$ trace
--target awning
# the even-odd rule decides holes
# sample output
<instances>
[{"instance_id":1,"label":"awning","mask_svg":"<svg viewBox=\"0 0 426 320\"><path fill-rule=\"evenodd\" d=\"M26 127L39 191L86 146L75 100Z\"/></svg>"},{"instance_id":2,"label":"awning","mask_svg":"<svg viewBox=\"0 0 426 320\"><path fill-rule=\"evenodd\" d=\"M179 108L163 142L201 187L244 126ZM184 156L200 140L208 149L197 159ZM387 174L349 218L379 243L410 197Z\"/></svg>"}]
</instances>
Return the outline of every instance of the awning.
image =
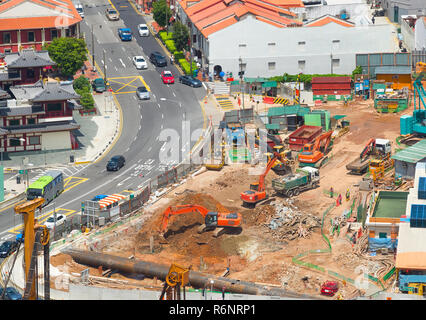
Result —
<instances>
[{"instance_id":1,"label":"awning","mask_svg":"<svg viewBox=\"0 0 426 320\"><path fill-rule=\"evenodd\" d=\"M258 77L254 78L245 77L244 80L245 82L250 83L262 83L266 81L265 78Z\"/></svg>"},{"instance_id":2,"label":"awning","mask_svg":"<svg viewBox=\"0 0 426 320\"><path fill-rule=\"evenodd\" d=\"M262 84L262 88L268 88L277 87L277 82L275 81L268 81L263 83Z\"/></svg>"},{"instance_id":3,"label":"awning","mask_svg":"<svg viewBox=\"0 0 426 320\"><path fill-rule=\"evenodd\" d=\"M108 206L121 200L126 198L126 196L119 194L114 194L112 195L111 195L98 201L99 204L101 209L102 209Z\"/></svg>"}]
</instances>

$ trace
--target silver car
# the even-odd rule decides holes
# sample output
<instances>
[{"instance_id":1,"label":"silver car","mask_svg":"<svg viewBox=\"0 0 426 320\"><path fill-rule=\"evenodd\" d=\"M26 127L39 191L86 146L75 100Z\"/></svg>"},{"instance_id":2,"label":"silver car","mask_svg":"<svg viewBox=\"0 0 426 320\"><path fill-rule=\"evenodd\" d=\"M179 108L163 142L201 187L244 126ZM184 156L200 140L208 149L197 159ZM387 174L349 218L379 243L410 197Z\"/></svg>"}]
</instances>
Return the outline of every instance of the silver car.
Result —
<instances>
[{"instance_id":1,"label":"silver car","mask_svg":"<svg viewBox=\"0 0 426 320\"><path fill-rule=\"evenodd\" d=\"M136 93L139 99L144 100L148 100L150 99L150 95L149 92L145 86L142 86L137 88Z\"/></svg>"}]
</instances>

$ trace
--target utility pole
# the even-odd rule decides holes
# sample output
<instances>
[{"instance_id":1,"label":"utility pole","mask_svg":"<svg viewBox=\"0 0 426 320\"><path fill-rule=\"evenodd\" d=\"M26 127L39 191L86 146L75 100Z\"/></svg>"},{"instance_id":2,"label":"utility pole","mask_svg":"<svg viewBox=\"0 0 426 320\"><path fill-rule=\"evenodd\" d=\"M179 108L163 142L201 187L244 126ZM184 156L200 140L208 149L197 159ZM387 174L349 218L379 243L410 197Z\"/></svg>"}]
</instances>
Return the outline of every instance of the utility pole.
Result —
<instances>
[{"instance_id":1,"label":"utility pole","mask_svg":"<svg viewBox=\"0 0 426 320\"><path fill-rule=\"evenodd\" d=\"M94 72L95 69L95 53L94 40L94 36L93 23L91 27L92 44L92 66Z\"/></svg>"},{"instance_id":2,"label":"utility pole","mask_svg":"<svg viewBox=\"0 0 426 320\"><path fill-rule=\"evenodd\" d=\"M168 36L168 11L169 5L168 0L165 0L166 4L166 11L165 9L166 13L166 33Z\"/></svg>"},{"instance_id":3,"label":"utility pole","mask_svg":"<svg viewBox=\"0 0 426 320\"><path fill-rule=\"evenodd\" d=\"M103 58L104 64L103 62L104 72L104 79L105 85L107 81L106 70L106 52L104 48L103 53Z\"/></svg>"},{"instance_id":4,"label":"utility pole","mask_svg":"<svg viewBox=\"0 0 426 320\"><path fill-rule=\"evenodd\" d=\"M243 79L244 71L242 70L243 62L242 64L242 59L240 56L239 60L240 72L239 70L240 82L240 88L242 96L242 105L244 111L244 92Z\"/></svg>"},{"instance_id":5,"label":"utility pole","mask_svg":"<svg viewBox=\"0 0 426 320\"><path fill-rule=\"evenodd\" d=\"M190 36L189 43L190 59L190 70L191 78L193 75L193 65L192 48L192 40L193 36L192 29L192 22L189 22Z\"/></svg>"},{"instance_id":6,"label":"utility pole","mask_svg":"<svg viewBox=\"0 0 426 320\"><path fill-rule=\"evenodd\" d=\"M331 74L333 74L333 59L332 52L330 52L330 56L331 68Z\"/></svg>"}]
</instances>

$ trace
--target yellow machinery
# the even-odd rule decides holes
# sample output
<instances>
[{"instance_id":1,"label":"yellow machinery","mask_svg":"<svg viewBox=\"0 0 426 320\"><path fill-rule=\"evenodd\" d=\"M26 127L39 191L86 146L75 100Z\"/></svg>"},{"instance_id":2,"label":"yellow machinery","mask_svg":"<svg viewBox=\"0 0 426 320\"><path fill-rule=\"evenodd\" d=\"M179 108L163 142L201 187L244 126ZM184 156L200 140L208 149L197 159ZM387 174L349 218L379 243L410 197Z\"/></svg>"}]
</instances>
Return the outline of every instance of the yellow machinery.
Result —
<instances>
[{"instance_id":1,"label":"yellow machinery","mask_svg":"<svg viewBox=\"0 0 426 320\"><path fill-rule=\"evenodd\" d=\"M35 266L37 257L37 253L34 249L37 242L41 243L45 248L45 259L46 257L46 247L48 254L49 233L45 225L39 225L34 217L35 210L40 207L44 202L44 198L37 198L14 207L15 213L24 215L24 255L25 271L26 283L24 295L24 299L36 300L35 279L37 275L35 271ZM45 283L50 284L50 280L45 278ZM45 299L48 298L45 291Z\"/></svg>"},{"instance_id":2,"label":"yellow machinery","mask_svg":"<svg viewBox=\"0 0 426 320\"><path fill-rule=\"evenodd\" d=\"M382 160L378 159L372 159L371 161L370 159L369 170L371 177L372 175L373 181L376 181L384 177L384 172L385 170L384 165Z\"/></svg>"},{"instance_id":3,"label":"yellow machinery","mask_svg":"<svg viewBox=\"0 0 426 320\"><path fill-rule=\"evenodd\" d=\"M426 283L409 283L408 286L408 294L412 294L421 295L421 296L425 293L426 295Z\"/></svg>"},{"instance_id":4,"label":"yellow machinery","mask_svg":"<svg viewBox=\"0 0 426 320\"><path fill-rule=\"evenodd\" d=\"M169 297L173 297L173 300L180 300L180 287L182 286L184 290L184 300L185 298L185 287L189 282L189 269L180 266L176 264L172 264L166 277L166 280L162 292L160 296L160 300L163 300L164 296L167 291Z\"/></svg>"},{"instance_id":5,"label":"yellow machinery","mask_svg":"<svg viewBox=\"0 0 426 320\"><path fill-rule=\"evenodd\" d=\"M284 163L278 159L275 162L271 169L278 175L285 175L294 171L294 168L296 164L295 160L293 160L289 159L289 155L291 154L291 150L287 149L286 148L285 150L283 146L274 146L274 149L276 153L280 154L285 163ZM268 161L268 162L274 157L274 153L266 153Z\"/></svg>"},{"instance_id":6,"label":"yellow machinery","mask_svg":"<svg viewBox=\"0 0 426 320\"><path fill-rule=\"evenodd\" d=\"M218 164L209 163L211 164L205 164L206 169L210 170L214 170L218 171L222 169L222 168L225 164L225 144L223 141L221 145L222 147L222 149L221 162Z\"/></svg>"}]
</instances>

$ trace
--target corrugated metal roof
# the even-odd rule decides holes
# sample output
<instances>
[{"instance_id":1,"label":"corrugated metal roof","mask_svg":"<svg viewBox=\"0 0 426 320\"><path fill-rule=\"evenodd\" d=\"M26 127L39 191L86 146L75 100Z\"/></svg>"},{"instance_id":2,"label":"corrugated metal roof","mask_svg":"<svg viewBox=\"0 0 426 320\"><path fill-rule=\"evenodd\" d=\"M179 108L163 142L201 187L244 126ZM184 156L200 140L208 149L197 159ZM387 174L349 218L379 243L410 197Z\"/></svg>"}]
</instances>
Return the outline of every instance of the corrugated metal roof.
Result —
<instances>
[{"instance_id":1,"label":"corrugated metal roof","mask_svg":"<svg viewBox=\"0 0 426 320\"><path fill-rule=\"evenodd\" d=\"M396 153L391 157L392 159L411 163L416 163L425 158L426 158L426 140L422 140L412 146L408 147L407 148Z\"/></svg>"},{"instance_id":2,"label":"corrugated metal roof","mask_svg":"<svg viewBox=\"0 0 426 320\"><path fill-rule=\"evenodd\" d=\"M346 83L351 82L351 77L347 77L344 76L340 77L312 77L312 84L319 83Z\"/></svg>"},{"instance_id":3,"label":"corrugated metal roof","mask_svg":"<svg viewBox=\"0 0 426 320\"><path fill-rule=\"evenodd\" d=\"M411 66L381 66L375 68L375 74L411 74Z\"/></svg>"}]
</instances>

